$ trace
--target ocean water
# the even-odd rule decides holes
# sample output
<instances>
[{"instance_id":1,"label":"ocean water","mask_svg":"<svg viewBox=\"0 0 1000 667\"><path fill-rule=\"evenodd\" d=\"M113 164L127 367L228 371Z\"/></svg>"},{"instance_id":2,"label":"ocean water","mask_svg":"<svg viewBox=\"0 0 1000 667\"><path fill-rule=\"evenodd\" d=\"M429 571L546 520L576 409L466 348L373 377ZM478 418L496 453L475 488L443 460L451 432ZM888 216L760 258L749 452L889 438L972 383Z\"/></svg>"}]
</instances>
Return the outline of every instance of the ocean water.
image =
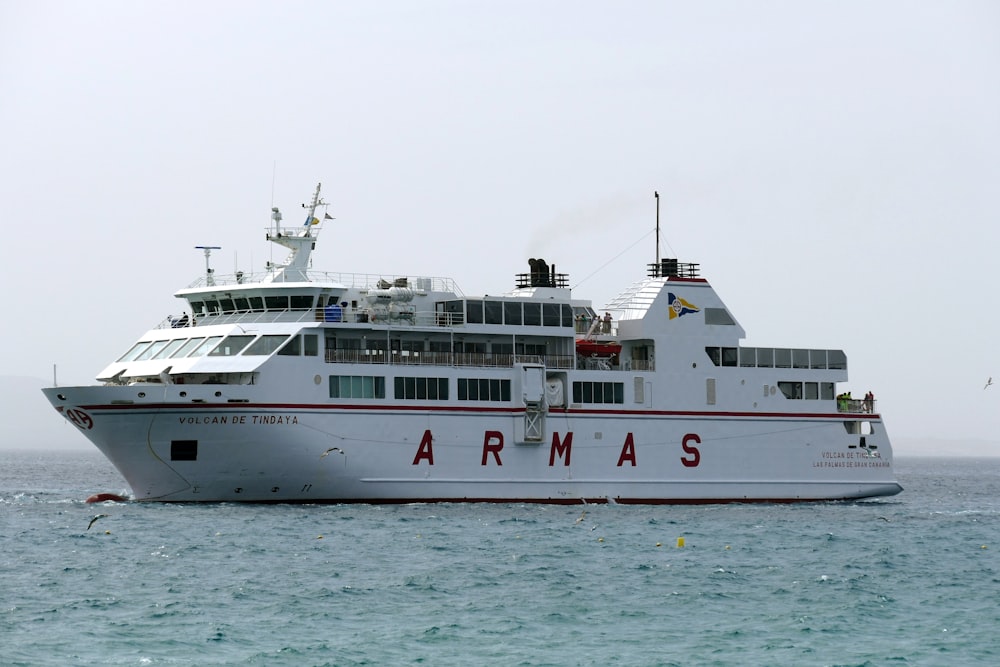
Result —
<instances>
[{"instance_id":1,"label":"ocean water","mask_svg":"<svg viewBox=\"0 0 1000 667\"><path fill-rule=\"evenodd\" d=\"M896 459L902 495L869 501L786 505L639 506L453 505L167 505L124 503L84 504L91 493L127 490L119 475L95 452L0 452L0 665L990 665L1000 664L1000 459Z\"/></svg>"}]
</instances>

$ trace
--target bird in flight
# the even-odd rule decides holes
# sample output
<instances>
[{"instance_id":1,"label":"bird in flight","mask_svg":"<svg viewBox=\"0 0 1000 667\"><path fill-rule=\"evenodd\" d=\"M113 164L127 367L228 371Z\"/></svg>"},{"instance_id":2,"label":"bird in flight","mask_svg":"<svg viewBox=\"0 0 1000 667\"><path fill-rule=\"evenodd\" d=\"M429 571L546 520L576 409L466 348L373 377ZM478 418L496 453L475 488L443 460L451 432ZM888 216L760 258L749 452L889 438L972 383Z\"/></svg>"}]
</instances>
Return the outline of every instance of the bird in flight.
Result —
<instances>
[{"instance_id":1,"label":"bird in flight","mask_svg":"<svg viewBox=\"0 0 1000 667\"><path fill-rule=\"evenodd\" d=\"M320 458L323 458L329 455L330 453L335 451L340 453L343 454L343 450L337 447L333 447L326 450L326 451L321 454Z\"/></svg>"},{"instance_id":2,"label":"bird in flight","mask_svg":"<svg viewBox=\"0 0 1000 667\"><path fill-rule=\"evenodd\" d=\"M984 385L984 390L993 384L992 379L992 377L990 376L987 381L985 387Z\"/></svg>"},{"instance_id":3,"label":"bird in flight","mask_svg":"<svg viewBox=\"0 0 1000 667\"><path fill-rule=\"evenodd\" d=\"M87 530L91 530L90 529L94 523L98 521L100 519L109 515L105 514L98 514L91 519L88 525L88 526Z\"/></svg>"}]
</instances>

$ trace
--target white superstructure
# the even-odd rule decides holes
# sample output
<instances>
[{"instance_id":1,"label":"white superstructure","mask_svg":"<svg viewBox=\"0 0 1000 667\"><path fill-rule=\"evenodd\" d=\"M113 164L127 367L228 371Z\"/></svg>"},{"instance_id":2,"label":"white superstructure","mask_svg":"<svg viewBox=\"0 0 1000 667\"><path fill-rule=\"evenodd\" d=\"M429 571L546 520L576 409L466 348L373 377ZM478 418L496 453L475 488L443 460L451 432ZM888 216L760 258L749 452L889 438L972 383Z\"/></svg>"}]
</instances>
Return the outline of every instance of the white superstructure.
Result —
<instances>
[{"instance_id":1,"label":"white superstructure","mask_svg":"<svg viewBox=\"0 0 1000 667\"><path fill-rule=\"evenodd\" d=\"M215 276L206 251L206 276L175 295L186 302L185 315L162 322L98 375L99 385L43 389L50 402L109 458L141 501L349 502L496 501L659 503L846 499L898 494L889 440L874 401L846 398L840 385L848 380L846 355L840 350L740 347L744 331L695 265L664 258L649 266L647 276L599 311L571 294L566 276L536 258L504 296L465 297L451 279L437 277L324 273L309 271L309 258L327 216L318 185L303 226L282 227L280 211L274 209L268 239L291 250L287 260L258 275Z\"/></svg>"}]
</instances>

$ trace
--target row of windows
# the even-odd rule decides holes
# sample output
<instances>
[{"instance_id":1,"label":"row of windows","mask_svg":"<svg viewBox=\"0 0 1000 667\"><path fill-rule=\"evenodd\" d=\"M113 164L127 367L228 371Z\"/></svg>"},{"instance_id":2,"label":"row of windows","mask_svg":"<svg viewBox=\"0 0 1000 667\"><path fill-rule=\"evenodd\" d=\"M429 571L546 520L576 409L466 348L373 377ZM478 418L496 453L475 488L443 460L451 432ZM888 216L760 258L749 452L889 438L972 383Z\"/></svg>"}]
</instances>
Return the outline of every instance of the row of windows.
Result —
<instances>
[{"instance_id":1,"label":"row of windows","mask_svg":"<svg viewBox=\"0 0 1000 667\"><path fill-rule=\"evenodd\" d=\"M458 400L505 401L511 401L511 381L507 379L471 379L459 378L458 383Z\"/></svg>"},{"instance_id":2,"label":"row of windows","mask_svg":"<svg viewBox=\"0 0 1000 667\"><path fill-rule=\"evenodd\" d=\"M191 301L192 312L197 315L243 312L258 312L266 310L276 311L297 310L306 310L312 308L315 301L315 295L271 295L263 297L257 296L210 299L203 301Z\"/></svg>"},{"instance_id":3,"label":"row of windows","mask_svg":"<svg viewBox=\"0 0 1000 667\"><path fill-rule=\"evenodd\" d=\"M511 325L573 327L573 310L569 304L534 302L478 300L451 300L436 303L438 314L446 316L449 323L453 323Z\"/></svg>"},{"instance_id":4,"label":"row of windows","mask_svg":"<svg viewBox=\"0 0 1000 667\"><path fill-rule=\"evenodd\" d=\"M448 378L406 377L396 377L394 384L394 398L399 399L407 399L448 400Z\"/></svg>"},{"instance_id":5,"label":"row of windows","mask_svg":"<svg viewBox=\"0 0 1000 667\"><path fill-rule=\"evenodd\" d=\"M624 384L619 382L593 382L579 381L573 383L573 403L591 403L624 404Z\"/></svg>"},{"instance_id":6,"label":"row of windows","mask_svg":"<svg viewBox=\"0 0 1000 667\"><path fill-rule=\"evenodd\" d=\"M826 382L819 383L815 382L803 382L779 381L777 384L779 389L786 398L791 399L822 400L834 400L834 383ZM765 394L768 392L765 386Z\"/></svg>"},{"instance_id":7,"label":"row of windows","mask_svg":"<svg viewBox=\"0 0 1000 667\"><path fill-rule=\"evenodd\" d=\"M331 398L354 399L362 398L381 399L386 397L386 385L385 378L381 376L329 376L329 390ZM394 399L407 399L448 400L448 378L406 377L396 377L394 383ZM458 400L511 401L511 380L505 379L458 378Z\"/></svg>"},{"instance_id":8,"label":"row of windows","mask_svg":"<svg viewBox=\"0 0 1000 667\"><path fill-rule=\"evenodd\" d=\"M142 341L137 343L117 361L120 362L203 357L233 356L241 354L245 356L268 356L277 350L280 355L298 356L302 354L309 356L318 356L318 336L314 334L295 336L289 341L289 336L285 334L256 336L252 335L240 335L204 337L185 339Z\"/></svg>"},{"instance_id":9,"label":"row of windows","mask_svg":"<svg viewBox=\"0 0 1000 667\"><path fill-rule=\"evenodd\" d=\"M814 369L846 369L847 365L846 354L841 350L821 350L774 348L730 347L705 347L706 352L714 365L732 367L791 368Z\"/></svg>"},{"instance_id":10,"label":"row of windows","mask_svg":"<svg viewBox=\"0 0 1000 667\"><path fill-rule=\"evenodd\" d=\"M330 398L357 399L385 399L385 378L380 376L329 376ZM458 400L507 401L511 399L510 379L458 378ZM397 377L395 381L395 399L432 399L446 400L448 396L447 378ZM611 382L573 382L573 400L577 403L622 404L624 400L623 383ZM835 384L828 382L804 382L780 381L777 386L787 399L830 400L834 398ZM765 395L769 392L765 386Z\"/></svg>"},{"instance_id":11,"label":"row of windows","mask_svg":"<svg viewBox=\"0 0 1000 667\"><path fill-rule=\"evenodd\" d=\"M329 376L329 389L331 398L345 398L350 399L369 398L385 398L385 378L380 376Z\"/></svg>"}]
</instances>

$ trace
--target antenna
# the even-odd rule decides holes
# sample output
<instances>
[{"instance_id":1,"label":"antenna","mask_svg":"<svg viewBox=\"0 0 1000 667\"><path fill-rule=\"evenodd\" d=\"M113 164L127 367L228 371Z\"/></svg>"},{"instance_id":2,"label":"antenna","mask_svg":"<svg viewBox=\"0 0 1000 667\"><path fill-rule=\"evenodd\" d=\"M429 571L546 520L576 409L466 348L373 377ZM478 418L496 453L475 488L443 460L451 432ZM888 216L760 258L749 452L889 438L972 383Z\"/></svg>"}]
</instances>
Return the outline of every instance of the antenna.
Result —
<instances>
[{"instance_id":1,"label":"antenna","mask_svg":"<svg viewBox=\"0 0 1000 667\"><path fill-rule=\"evenodd\" d=\"M210 267L210 258L212 249L213 250L223 249L218 246L195 246L195 249L200 249L204 251L206 266L206 284L210 286L215 284L213 275L214 271Z\"/></svg>"},{"instance_id":2,"label":"antenna","mask_svg":"<svg viewBox=\"0 0 1000 667\"><path fill-rule=\"evenodd\" d=\"M654 191L654 195L656 204L656 265L659 266L661 261L660 252L660 226L659 203L659 195L657 191Z\"/></svg>"}]
</instances>

